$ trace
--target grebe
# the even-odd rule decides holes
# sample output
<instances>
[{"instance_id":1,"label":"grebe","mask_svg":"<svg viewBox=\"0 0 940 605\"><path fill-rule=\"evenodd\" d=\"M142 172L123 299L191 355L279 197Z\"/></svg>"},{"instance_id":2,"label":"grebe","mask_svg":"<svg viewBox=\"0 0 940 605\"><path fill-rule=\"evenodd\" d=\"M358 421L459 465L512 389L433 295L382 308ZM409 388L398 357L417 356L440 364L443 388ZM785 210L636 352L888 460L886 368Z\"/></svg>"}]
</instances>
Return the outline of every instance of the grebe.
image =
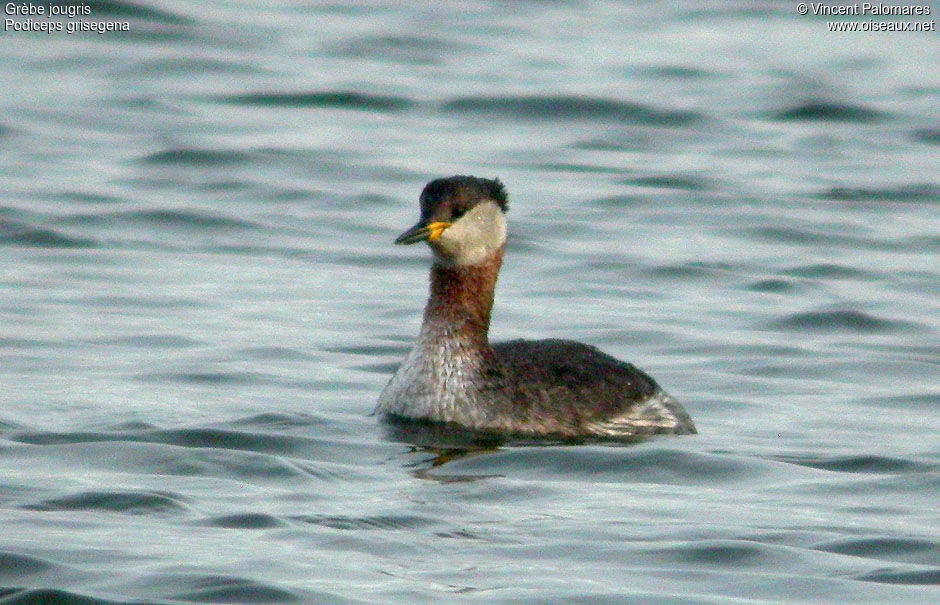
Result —
<instances>
[{"instance_id":1,"label":"grebe","mask_svg":"<svg viewBox=\"0 0 940 605\"><path fill-rule=\"evenodd\" d=\"M593 347L574 341L553 339L534 341L517 340L490 345L488 333L496 283L505 248L508 199L502 182L469 176L454 176L428 182L420 196L421 214L419 222L396 238L396 245L427 241L433 253L429 297L417 342L379 397L376 412L392 420L416 420L455 424L473 431L539 438L626 438L657 433L688 434L697 432L688 413L644 372Z\"/></svg>"}]
</instances>

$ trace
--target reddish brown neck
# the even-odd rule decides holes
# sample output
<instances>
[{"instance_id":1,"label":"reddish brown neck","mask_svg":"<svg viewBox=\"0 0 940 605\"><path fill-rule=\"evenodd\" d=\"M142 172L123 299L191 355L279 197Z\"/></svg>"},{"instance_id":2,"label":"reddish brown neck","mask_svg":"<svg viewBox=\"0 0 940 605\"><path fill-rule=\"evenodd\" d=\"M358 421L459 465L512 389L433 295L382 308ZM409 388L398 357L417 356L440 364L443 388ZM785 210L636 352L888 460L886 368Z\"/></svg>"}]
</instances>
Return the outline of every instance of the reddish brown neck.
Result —
<instances>
[{"instance_id":1,"label":"reddish brown neck","mask_svg":"<svg viewBox=\"0 0 940 605\"><path fill-rule=\"evenodd\" d=\"M424 315L425 322L444 323L458 334L484 345L488 343L487 338L496 283L503 256L504 247L500 247L497 253L479 265L445 267L435 263L431 270L430 296Z\"/></svg>"}]
</instances>

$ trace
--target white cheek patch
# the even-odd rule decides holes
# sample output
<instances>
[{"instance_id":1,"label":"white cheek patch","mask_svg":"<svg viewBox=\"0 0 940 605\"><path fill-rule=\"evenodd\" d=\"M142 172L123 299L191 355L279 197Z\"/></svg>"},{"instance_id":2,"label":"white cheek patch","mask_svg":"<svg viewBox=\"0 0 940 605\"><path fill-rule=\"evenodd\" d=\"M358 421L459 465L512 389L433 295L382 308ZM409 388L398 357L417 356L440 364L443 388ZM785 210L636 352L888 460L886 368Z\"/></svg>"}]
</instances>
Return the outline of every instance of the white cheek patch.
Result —
<instances>
[{"instance_id":1,"label":"white cheek patch","mask_svg":"<svg viewBox=\"0 0 940 605\"><path fill-rule=\"evenodd\" d=\"M459 266L480 264L495 254L506 241L507 229L505 218L497 203L487 202L476 206L446 229L438 240L432 243L432 248L435 252L435 260L440 264L447 266Z\"/></svg>"}]
</instances>

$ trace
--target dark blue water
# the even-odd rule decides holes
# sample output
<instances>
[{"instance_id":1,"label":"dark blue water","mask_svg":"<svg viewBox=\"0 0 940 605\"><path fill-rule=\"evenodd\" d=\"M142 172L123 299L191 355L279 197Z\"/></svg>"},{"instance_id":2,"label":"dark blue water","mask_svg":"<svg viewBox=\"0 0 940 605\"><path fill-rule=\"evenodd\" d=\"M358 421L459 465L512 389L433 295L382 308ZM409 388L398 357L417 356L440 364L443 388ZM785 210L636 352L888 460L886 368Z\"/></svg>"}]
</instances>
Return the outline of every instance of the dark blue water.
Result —
<instances>
[{"instance_id":1,"label":"dark blue water","mask_svg":"<svg viewBox=\"0 0 940 605\"><path fill-rule=\"evenodd\" d=\"M129 23L126 34L2 32L0 47L0 603L579 602L710 603L934 603L940 599L940 48L936 32L829 33L824 19L798 16L795 3L524 2L435 7L425 3L89 3L91 21ZM392 247L391 240L417 217L417 196L426 180L456 173L502 178L510 192L510 243L496 298L495 339L553 337L583 340L645 368L694 415L700 435L623 445L512 445L475 449L459 439L388 431L370 415L379 392L417 332L426 291L427 251Z\"/></svg>"}]
</instances>

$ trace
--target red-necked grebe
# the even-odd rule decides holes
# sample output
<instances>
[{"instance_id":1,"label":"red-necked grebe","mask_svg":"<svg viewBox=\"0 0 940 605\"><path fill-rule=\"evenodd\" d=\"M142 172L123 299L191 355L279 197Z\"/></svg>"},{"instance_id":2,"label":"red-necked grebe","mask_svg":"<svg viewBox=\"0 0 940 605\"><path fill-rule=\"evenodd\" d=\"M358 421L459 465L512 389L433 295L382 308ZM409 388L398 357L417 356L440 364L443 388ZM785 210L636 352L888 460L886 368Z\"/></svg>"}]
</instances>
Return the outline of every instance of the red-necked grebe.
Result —
<instances>
[{"instance_id":1,"label":"red-necked grebe","mask_svg":"<svg viewBox=\"0 0 940 605\"><path fill-rule=\"evenodd\" d=\"M421 215L419 222L394 240L398 245L427 241L433 253L429 297L417 342L381 394L376 411L392 419L418 420L455 424L474 431L531 437L564 438L626 438L657 433L688 434L697 432L688 413L644 372L589 345L567 340L511 341L490 345L488 332L496 282L505 249L507 196L501 181L466 176L455 176L428 182L420 197Z\"/></svg>"}]
</instances>

